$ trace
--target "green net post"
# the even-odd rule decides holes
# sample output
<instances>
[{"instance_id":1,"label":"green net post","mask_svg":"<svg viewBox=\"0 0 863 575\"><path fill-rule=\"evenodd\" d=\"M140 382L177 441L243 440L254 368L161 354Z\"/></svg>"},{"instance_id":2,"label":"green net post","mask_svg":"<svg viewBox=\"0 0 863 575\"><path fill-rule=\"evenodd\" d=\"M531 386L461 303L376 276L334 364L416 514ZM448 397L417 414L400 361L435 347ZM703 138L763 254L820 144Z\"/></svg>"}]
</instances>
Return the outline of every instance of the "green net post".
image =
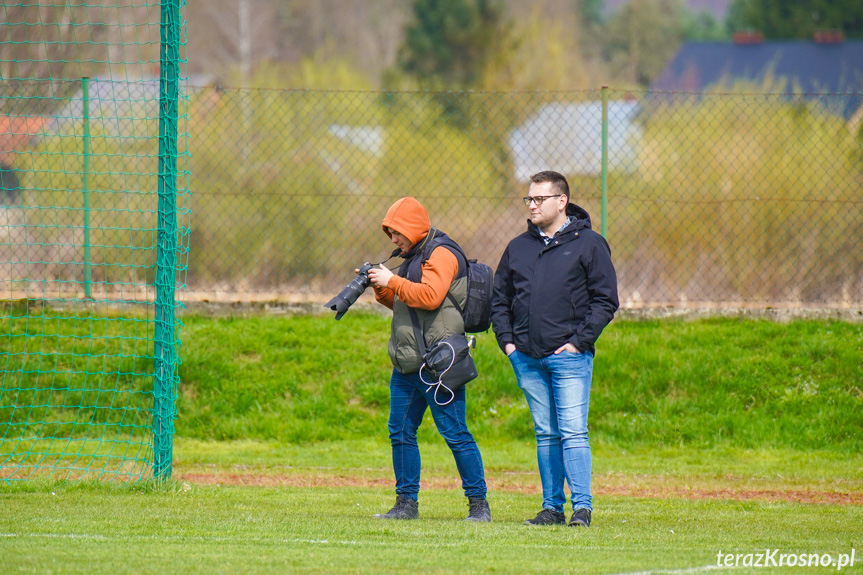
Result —
<instances>
[{"instance_id":1,"label":"green net post","mask_svg":"<svg viewBox=\"0 0 863 575\"><path fill-rule=\"evenodd\" d=\"M185 43L182 16L186 0L159 2L11 2L0 6L2 73L0 79L0 327L0 357L5 365L0 375L0 483L31 479L116 480L129 481L170 477L178 384L179 348L189 235L188 136L182 79Z\"/></svg>"},{"instance_id":2,"label":"green net post","mask_svg":"<svg viewBox=\"0 0 863 575\"><path fill-rule=\"evenodd\" d=\"M90 104L89 91L89 77L82 77L83 137L83 161L82 176L83 210L84 258L84 294L86 299L92 299L91 283L92 279L90 240L90 213L89 190L90 155L90 119L89 108Z\"/></svg>"},{"instance_id":3,"label":"green net post","mask_svg":"<svg viewBox=\"0 0 863 575\"><path fill-rule=\"evenodd\" d=\"M155 367L154 408L154 476L158 479L170 479L172 467L172 441L174 428L176 355L175 296L177 238L177 140L180 28L180 0L166 0L161 3L160 36L159 163L158 174L158 223L154 351Z\"/></svg>"}]
</instances>

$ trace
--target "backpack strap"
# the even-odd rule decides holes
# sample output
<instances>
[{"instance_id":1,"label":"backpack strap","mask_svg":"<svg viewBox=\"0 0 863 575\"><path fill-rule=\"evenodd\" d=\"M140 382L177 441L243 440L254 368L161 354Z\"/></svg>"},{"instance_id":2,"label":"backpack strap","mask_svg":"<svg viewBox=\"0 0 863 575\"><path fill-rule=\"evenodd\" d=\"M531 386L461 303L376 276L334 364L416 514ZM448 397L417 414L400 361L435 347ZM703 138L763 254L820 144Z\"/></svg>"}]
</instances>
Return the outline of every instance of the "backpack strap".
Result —
<instances>
[{"instance_id":1,"label":"backpack strap","mask_svg":"<svg viewBox=\"0 0 863 575\"><path fill-rule=\"evenodd\" d=\"M457 278L462 277L467 274L467 257L459 245L449 238L439 238L437 234L440 233L436 228L432 227L427 237L428 240L423 247L421 254L421 264L424 264L430 257L435 248L440 247L445 247L456 256L458 264Z\"/></svg>"},{"instance_id":2,"label":"backpack strap","mask_svg":"<svg viewBox=\"0 0 863 575\"><path fill-rule=\"evenodd\" d=\"M430 257L432 252L438 247L443 247L447 249L456 256L458 264L457 277L462 277L467 275L467 271L468 263L467 258L460 246L448 238L441 240L437 238L438 230L432 226L427 237L428 239L422 249L421 264L424 264ZM457 302L451 292L447 291L446 296L462 316L464 313L463 309Z\"/></svg>"},{"instance_id":3,"label":"backpack strap","mask_svg":"<svg viewBox=\"0 0 863 575\"><path fill-rule=\"evenodd\" d=\"M455 299L453 295L449 292L448 291L446 296L462 316L464 315L464 312L462 308Z\"/></svg>"},{"instance_id":4,"label":"backpack strap","mask_svg":"<svg viewBox=\"0 0 863 575\"><path fill-rule=\"evenodd\" d=\"M421 255L421 265L425 263L430 257L432 252L438 247L444 247L453 253L457 259L458 265L457 278L461 275L467 275L467 267L468 265L466 256L458 244L451 240L447 241L438 239L438 230L432 226L423 245ZM420 329L418 317L414 309L408 306L408 310L410 315L414 333L421 356L425 356L426 352L426 347L424 337ZM455 307L462 316L463 314L463 309L457 302L452 294L448 289L446 296Z\"/></svg>"}]
</instances>

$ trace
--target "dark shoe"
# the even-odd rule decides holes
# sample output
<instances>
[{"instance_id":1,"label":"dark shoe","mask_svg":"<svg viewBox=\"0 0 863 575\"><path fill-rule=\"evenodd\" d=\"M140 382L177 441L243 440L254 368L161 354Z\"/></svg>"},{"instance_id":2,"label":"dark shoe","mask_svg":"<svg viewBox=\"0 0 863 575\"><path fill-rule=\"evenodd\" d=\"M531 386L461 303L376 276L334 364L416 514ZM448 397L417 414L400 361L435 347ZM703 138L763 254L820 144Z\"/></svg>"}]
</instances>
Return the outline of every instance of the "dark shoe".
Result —
<instances>
[{"instance_id":1,"label":"dark shoe","mask_svg":"<svg viewBox=\"0 0 863 575\"><path fill-rule=\"evenodd\" d=\"M524 521L524 525L564 525L566 522L566 518L564 513L555 511L550 509L542 509L535 518Z\"/></svg>"},{"instance_id":2,"label":"dark shoe","mask_svg":"<svg viewBox=\"0 0 863 575\"><path fill-rule=\"evenodd\" d=\"M575 510L569 523L569 526L580 526L589 527L591 522L591 510L584 508L580 508Z\"/></svg>"},{"instance_id":3,"label":"dark shoe","mask_svg":"<svg viewBox=\"0 0 863 575\"><path fill-rule=\"evenodd\" d=\"M397 497L395 505L391 510L384 514L375 514L373 518L384 519L418 519L418 501L407 499L405 495L399 494Z\"/></svg>"},{"instance_id":4,"label":"dark shoe","mask_svg":"<svg viewBox=\"0 0 863 575\"><path fill-rule=\"evenodd\" d=\"M492 522L490 508L485 498L469 498L469 514L465 521L488 522Z\"/></svg>"}]
</instances>

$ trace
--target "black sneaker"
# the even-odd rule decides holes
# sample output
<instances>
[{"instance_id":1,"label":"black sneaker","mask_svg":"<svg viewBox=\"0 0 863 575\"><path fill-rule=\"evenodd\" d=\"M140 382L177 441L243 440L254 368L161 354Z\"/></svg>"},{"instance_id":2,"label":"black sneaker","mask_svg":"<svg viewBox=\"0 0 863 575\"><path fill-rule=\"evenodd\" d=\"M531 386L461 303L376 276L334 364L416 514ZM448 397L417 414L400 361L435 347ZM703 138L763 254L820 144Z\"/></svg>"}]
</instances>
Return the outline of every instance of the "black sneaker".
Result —
<instances>
[{"instance_id":1,"label":"black sneaker","mask_svg":"<svg viewBox=\"0 0 863 575\"><path fill-rule=\"evenodd\" d=\"M407 499L405 495L399 494L397 497L394 507L386 513L382 514L376 514L372 517L379 519L418 519L418 501Z\"/></svg>"},{"instance_id":2,"label":"black sneaker","mask_svg":"<svg viewBox=\"0 0 863 575\"><path fill-rule=\"evenodd\" d=\"M492 522L490 508L486 499L484 498L469 498L469 514L465 521L488 522Z\"/></svg>"},{"instance_id":3,"label":"black sneaker","mask_svg":"<svg viewBox=\"0 0 863 575\"><path fill-rule=\"evenodd\" d=\"M566 518L564 513L555 511L550 509L542 509L534 519L525 520L522 524L529 525L564 525L566 522Z\"/></svg>"},{"instance_id":4,"label":"black sneaker","mask_svg":"<svg viewBox=\"0 0 863 575\"><path fill-rule=\"evenodd\" d=\"M589 527L591 522L591 510L584 508L580 508L575 510L573 514L569 523L569 526L580 526Z\"/></svg>"}]
</instances>

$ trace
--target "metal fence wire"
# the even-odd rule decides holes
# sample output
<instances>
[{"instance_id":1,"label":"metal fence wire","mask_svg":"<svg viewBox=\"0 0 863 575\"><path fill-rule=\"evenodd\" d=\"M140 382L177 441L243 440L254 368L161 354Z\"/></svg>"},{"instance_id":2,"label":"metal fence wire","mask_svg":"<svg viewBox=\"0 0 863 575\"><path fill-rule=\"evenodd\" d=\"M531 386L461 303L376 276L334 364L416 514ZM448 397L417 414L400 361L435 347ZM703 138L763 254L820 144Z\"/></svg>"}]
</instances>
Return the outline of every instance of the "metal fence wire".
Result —
<instances>
[{"instance_id":1,"label":"metal fence wire","mask_svg":"<svg viewBox=\"0 0 863 575\"><path fill-rule=\"evenodd\" d=\"M192 214L186 299L326 301L353 277L353 270L365 261L385 260L392 248L380 225L387 208L400 197L413 195L427 207L433 224L457 240L470 256L495 266L508 241L526 228L527 211L519 198L526 194L529 175L546 168L564 173L570 183L573 201L590 212L594 229L604 232L611 246L623 306L739 307L759 306L854 307L863 302L863 94L663 93L609 89L578 92L434 93L185 88L189 141L181 143L181 154L187 154ZM42 186L36 172L22 175L23 202ZM603 173L603 120L607 130L607 170ZM602 221L603 179L607 185L606 221ZM93 261L93 282L100 281L99 261ZM122 114L116 129L123 131Z\"/></svg>"},{"instance_id":2,"label":"metal fence wire","mask_svg":"<svg viewBox=\"0 0 863 575\"><path fill-rule=\"evenodd\" d=\"M507 242L526 227L526 209L518 199L526 193L530 174L549 168L568 176L574 201L590 212L595 230L605 229L619 275L621 302L626 306L719 306L774 305L849 306L863 303L863 111L861 94L710 94L607 91L607 222L601 222L603 91L552 93L403 93L193 89L190 95L191 171L195 220L191 237L189 288L205 297L233 297L325 299L349 280L358 263L383 260L391 249L379 225L390 203L410 194L426 205L433 223L460 242L469 255L495 266Z\"/></svg>"}]
</instances>

